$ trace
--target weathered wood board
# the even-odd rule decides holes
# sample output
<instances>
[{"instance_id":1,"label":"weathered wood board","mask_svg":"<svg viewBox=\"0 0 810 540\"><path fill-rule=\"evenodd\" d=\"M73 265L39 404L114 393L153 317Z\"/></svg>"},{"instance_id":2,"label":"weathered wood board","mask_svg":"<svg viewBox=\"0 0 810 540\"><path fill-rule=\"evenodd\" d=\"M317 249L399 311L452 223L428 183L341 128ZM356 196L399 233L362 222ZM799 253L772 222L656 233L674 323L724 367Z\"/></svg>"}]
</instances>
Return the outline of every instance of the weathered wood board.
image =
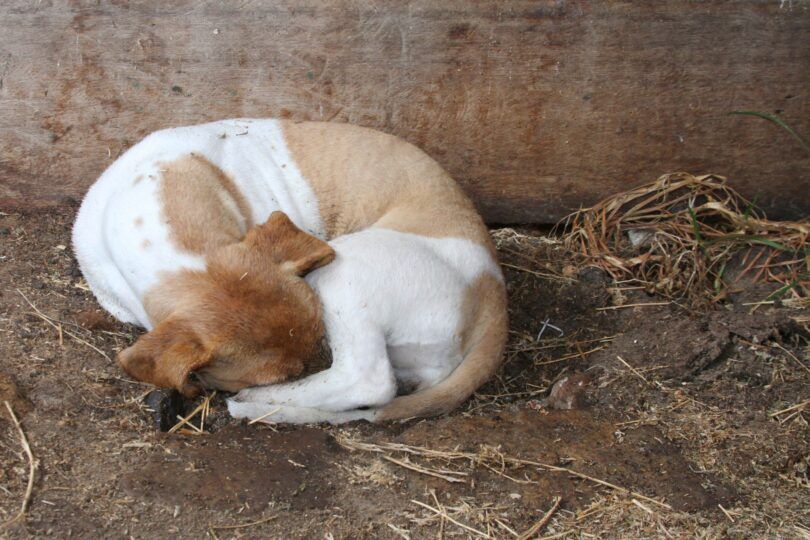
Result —
<instances>
[{"instance_id":1,"label":"weathered wood board","mask_svg":"<svg viewBox=\"0 0 810 540\"><path fill-rule=\"evenodd\" d=\"M77 199L114 158L148 132L159 128L227 117L281 117L355 122L400 135L428 151L459 180L491 223L548 223L611 192L651 180L673 170L720 173L775 216L794 218L810 214L810 156L783 131L763 120L725 114L738 108L780 113L798 131L810 135L810 1L679 1L374 1L112 1L4 0L0 6L0 207L33 207Z\"/></svg>"}]
</instances>

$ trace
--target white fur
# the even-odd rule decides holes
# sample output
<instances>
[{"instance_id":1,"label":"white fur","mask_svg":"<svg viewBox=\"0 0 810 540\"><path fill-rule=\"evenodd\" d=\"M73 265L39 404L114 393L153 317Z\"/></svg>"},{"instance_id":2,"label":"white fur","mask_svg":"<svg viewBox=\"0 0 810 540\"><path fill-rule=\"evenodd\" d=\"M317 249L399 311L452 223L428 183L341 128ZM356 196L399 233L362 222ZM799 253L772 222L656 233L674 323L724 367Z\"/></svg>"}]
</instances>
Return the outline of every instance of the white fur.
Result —
<instances>
[{"instance_id":1,"label":"white fur","mask_svg":"<svg viewBox=\"0 0 810 540\"><path fill-rule=\"evenodd\" d=\"M73 244L82 272L101 305L121 321L135 323L150 330L152 325L142 306L143 294L155 284L163 271L205 268L202 257L182 252L172 245L157 193L160 175L159 164L193 153L202 155L230 176L250 206L255 223L262 223L274 211L283 210L297 226L322 239L325 235L316 197L291 157L283 138L282 130L276 120L234 119L187 127L167 129L153 133L127 151L106 170L88 192L79 211L73 232ZM144 239L149 241L149 247L143 248ZM144 223L135 227L137 217Z\"/></svg>"},{"instance_id":2,"label":"white fur","mask_svg":"<svg viewBox=\"0 0 810 540\"><path fill-rule=\"evenodd\" d=\"M338 255L334 262L312 273L307 279L323 302L326 332L333 356L333 365L328 369L298 381L244 390L228 403L232 416L255 418L281 406L267 421L307 422L317 420L337 423L372 415L356 409L383 405L394 399L399 385L418 391L434 385L446 378L462 360L459 331L461 327L462 305L467 287L484 271L500 277L500 271L485 248L464 239L450 238L437 239L382 229L370 229L336 239L331 244ZM318 410L324 413L319 417L314 413Z\"/></svg>"}]
</instances>

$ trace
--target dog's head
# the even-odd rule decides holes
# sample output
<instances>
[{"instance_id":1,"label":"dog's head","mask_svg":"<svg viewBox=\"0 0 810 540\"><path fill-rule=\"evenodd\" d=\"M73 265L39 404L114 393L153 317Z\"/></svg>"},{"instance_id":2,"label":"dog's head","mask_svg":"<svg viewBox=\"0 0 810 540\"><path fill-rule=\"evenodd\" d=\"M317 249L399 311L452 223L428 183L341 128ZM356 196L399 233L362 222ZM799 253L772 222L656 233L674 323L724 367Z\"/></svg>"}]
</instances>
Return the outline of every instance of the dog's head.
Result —
<instances>
[{"instance_id":1,"label":"dog's head","mask_svg":"<svg viewBox=\"0 0 810 540\"><path fill-rule=\"evenodd\" d=\"M161 312L160 304L166 305L161 321L154 329L118 355L118 361L125 371L134 378L160 386L176 388L186 396L194 396L204 387L235 391L246 387L279 382L302 373L309 363L318 361L323 330L319 300L303 278L307 273L332 261L336 255L328 244L300 230L282 212L274 212L266 223L252 228L241 242L219 248L207 256L207 270L199 272L186 271L169 277L148 296L154 312Z\"/></svg>"}]
</instances>

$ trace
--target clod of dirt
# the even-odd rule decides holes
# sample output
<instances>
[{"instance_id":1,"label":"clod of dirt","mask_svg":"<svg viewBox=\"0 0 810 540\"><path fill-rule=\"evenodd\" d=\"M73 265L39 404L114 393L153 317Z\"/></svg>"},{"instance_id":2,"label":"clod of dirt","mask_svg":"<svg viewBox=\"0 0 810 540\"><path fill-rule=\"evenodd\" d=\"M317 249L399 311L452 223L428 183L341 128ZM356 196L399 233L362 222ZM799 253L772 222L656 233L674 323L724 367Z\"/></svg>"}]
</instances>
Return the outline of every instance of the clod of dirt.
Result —
<instances>
[{"instance_id":1,"label":"clod of dirt","mask_svg":"<svg viewBox=\"0 0 810 540\"><path fill-rule=\"evenodd\" d=\"M1 402L8 401L17 416L20 417L29 412L33 407L31 403L23 394L12 378L4 373L0 372L0 418L4 419L8 419L8 412Z\"/></svg>"},{"instance_id":2,"label":"clod of dirt","mask_svg":"<svg viewBox=\"0 0 810 540\"><path fill-rule=\"evenodd\" d=\"M586 394L587 389L591 381L591 377L584 373L575 373L561 378L554 384L548 397L545 401L545 405L550 408L558 410L567 410L584 408L588 404Z\"/></svg>"},{"instance_id":3,"label":"clod of dirt","mask_svg":"<svg viewBox=\"0 0 810 540\"><path fill-rule=\"evenodd\" d=\"M157 389L148 394L144 399L145 404L152 415L153 423L158 430L165 432L177 423L177 416L182 416L184 409L184 401L182 395L175 390Z\"/></svg>"},{"instance_id":4,"label":"clod of dirt","mask_svg":"<svg viewBox=\"0 0 810 540\"><path fill-rule=\"evenodd\" d=\"M586 283L604 285L609 285L612 281L612 280L608 273L602 269L594 266L586 266L578 272L579 279Z\"/></svg>"},{"instance_id":5,"label":"clod of dirt","mask_svg":"<svg viewBox=\"0 0 810 540\"><path fill-rule=\"evenodd\" d=\"M77 312L74 318L79 325L89 330L113 330L116 325L115 321L110 318L106 313L98 309L87 309Z\"/></svg>"}]
</instances>

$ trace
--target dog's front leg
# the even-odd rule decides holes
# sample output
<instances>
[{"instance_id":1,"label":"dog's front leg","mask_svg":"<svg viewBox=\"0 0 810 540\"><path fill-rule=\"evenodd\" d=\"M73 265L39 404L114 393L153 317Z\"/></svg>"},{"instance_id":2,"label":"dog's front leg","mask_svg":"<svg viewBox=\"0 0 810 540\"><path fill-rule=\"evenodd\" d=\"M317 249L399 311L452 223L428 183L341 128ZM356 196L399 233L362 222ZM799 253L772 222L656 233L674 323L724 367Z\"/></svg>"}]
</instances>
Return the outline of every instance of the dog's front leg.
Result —
<instances>
[{"instance_id":1,"label":"dog's front leg","mask_svg":"<svg viewBox=\"0 0 810 540\"><path fill-rule=\"evenodd\" d=\"M396 393L396 384L392 367L387 355L385 340L381 332L366 327L332 336L333 365L328 369L297 381L241 390L231 401L237 403L271 404L314 409L334 412L381 405L393 399Z\"/></svg>"},{"instance_id":2,"label":"dog's front leg","mask_svg":"<svg viewBox=\"0 0 810 540\"><path fill-rule=\"evenodd\" d=\"M234 418L247 418L270 424L281 423L292 423L296 424L311 423L324 423L339 424L360 420L373 421L375 409L359 409L337 412L306 408L285 406L264 403L244 402L237 402L229 399L228 407L229 411Z\"/></svg>"}]
</instances>

